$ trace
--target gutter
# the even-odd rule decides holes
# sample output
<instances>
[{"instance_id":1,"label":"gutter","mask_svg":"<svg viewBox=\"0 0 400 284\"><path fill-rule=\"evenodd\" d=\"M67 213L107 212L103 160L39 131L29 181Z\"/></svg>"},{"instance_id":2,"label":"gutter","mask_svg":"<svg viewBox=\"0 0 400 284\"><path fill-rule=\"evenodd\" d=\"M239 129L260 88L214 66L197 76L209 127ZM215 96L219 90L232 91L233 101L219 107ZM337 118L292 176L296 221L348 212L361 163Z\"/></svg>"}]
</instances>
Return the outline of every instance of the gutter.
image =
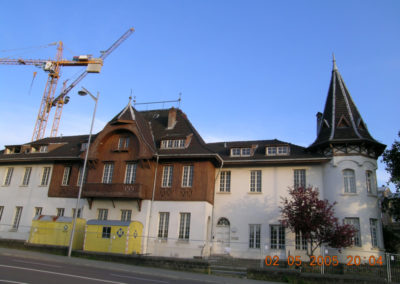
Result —
<instances>
[{"instance_id":1,"label":"gutter","mask_svg":"<svg viewBox=\"0 0 400 284\"><path fill-rule=\"evenodd\" d=\"M212 209L211 218L211 228L210 232L211 234L209 240L210 241L212 245L214 242L214 213L216 194L216 184L217 180L220 175L222 169L224 165L224 162L221 157L217 154L216 153L217 157L221 160L221 165L217 174L215 178L214 185L214 196ZM210 255L211 253L211 247L210 249Z\"/></svg>"},{"instance_id":2,"label":"gutter","mask_svg":"<svg viewBox=\"0 0 400 284\"><path fill-rule=\"evenodd\" d=\"M156 154L156 165L154 177L152 194L152 198L150 203L149 216L149 217L146 228L146 238L147 236L146 244L146 248L145 253L149 253L146 251L148 251L149 233L150 225L152 217L152 208L155 196L156 183L157 179L157 175L159 160L159 156L160 155Z\"/></svg>"}]
</instances>

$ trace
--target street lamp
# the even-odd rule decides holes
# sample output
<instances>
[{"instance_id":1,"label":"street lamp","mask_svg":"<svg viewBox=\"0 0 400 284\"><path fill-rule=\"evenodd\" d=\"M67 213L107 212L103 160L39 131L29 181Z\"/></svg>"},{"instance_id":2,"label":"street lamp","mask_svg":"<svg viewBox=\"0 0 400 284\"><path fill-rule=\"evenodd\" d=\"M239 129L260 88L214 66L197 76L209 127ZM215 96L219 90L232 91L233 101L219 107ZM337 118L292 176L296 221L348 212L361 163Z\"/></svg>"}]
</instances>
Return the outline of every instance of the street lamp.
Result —
<instances>
[{"instance_id":1,"label":"street lamp","mask_svg":"<svg viewBox=\"0 0 400 284\"><path fill-rule=\"evenodd\" d=\"M74 237L77 218L79 204L81 196L83 184L86 172L86 167L91 140L92 133L95 117L99 96L99 92L97 92L97 96L96 97L91 94L88 90L83 87L82 86L82 90L78 91L79 96L84 96L88 94L89 94L91 98L95 101L95 105L94 109L93 114L90 131L88 141L85 157L82 174L82 176L79 187L79 191L73 218L73 225L71 233L68 252L68 257L71 257L72 248Z\"/></svg>"}]
</instances>

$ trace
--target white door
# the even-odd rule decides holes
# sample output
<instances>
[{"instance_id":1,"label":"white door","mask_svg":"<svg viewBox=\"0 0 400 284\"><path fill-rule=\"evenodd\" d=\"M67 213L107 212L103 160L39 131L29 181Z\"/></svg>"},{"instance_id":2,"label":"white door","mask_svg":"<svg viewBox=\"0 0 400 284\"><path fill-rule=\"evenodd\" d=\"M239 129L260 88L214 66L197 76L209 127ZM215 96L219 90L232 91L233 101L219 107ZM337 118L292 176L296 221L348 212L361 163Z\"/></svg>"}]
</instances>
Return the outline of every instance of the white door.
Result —
<instances>
[{"instance_id":1,"label":"white door","mask_svg":"<svg viewBox=\"0 0 400 284\"><path fill-rule=\"evenodd\" d=\"M216 229L215 235L216 237L214 243L214 247L215 249L213 250L215 254L229 254L230 250L230 225L229 221L225 218L220 218L220 219L217 224Z\"/></svg>"}]
</instances>

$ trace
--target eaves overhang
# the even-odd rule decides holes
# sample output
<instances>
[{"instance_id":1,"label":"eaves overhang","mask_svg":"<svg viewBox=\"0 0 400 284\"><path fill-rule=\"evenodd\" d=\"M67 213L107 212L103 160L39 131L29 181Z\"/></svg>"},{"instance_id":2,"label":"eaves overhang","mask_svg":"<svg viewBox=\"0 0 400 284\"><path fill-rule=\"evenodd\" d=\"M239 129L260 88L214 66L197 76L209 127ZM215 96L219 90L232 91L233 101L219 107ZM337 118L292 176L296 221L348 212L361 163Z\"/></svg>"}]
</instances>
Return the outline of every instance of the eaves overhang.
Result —
<instances>
[{"instance_id":1,"label":"eaves overhang","mask_svg":"<svg viewBox=\"0 0 400 284\"><path fill-rule=\"evenodd\" d=\"M275 165L302 164L318 164L327 162L331 160L331 158L329 157L320 157L316 158L303 158L281 159L260 159L254 160L256 159L238 160L224 160L224 167L231 165L247 165L245 166L254 165Z\"/></svg>"},{"instance_id":2,"label":"eaves overhang","mask_svg":"<svg viewBox=\"0 0 400 284\"><path fill-rule=\"evenodd\" d=\"M83 160L79 157L73 156L70 157L63 156L59 157L34 157L36 158L30 157L4 159L0 159L0 163L3 164L17 162L39 162L58 161L66 161L77 160L75 161Z\"/></svg>"}]
</instances>

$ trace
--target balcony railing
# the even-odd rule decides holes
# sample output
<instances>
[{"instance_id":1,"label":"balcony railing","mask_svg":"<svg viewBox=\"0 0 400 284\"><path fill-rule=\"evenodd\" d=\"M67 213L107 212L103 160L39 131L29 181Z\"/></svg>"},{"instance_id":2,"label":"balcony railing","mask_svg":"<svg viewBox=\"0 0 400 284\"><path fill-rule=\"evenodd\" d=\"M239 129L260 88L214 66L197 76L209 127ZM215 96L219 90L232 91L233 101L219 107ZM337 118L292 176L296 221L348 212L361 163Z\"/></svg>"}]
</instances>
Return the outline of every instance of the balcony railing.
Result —
<instances>
[{"instance_id":1,"label":"balcony railing","mask_svg":"<svg viewBox=\"0 0 400 284\"><path fill-rule=\"evenodd\" d=\"M143 188L141 184L129 184L113 183L109 184L99 183L86 183L83 187L82 197L91 198L125 198L140 199L144 199L145 196Z\"/></svg>"}]
</instances>

